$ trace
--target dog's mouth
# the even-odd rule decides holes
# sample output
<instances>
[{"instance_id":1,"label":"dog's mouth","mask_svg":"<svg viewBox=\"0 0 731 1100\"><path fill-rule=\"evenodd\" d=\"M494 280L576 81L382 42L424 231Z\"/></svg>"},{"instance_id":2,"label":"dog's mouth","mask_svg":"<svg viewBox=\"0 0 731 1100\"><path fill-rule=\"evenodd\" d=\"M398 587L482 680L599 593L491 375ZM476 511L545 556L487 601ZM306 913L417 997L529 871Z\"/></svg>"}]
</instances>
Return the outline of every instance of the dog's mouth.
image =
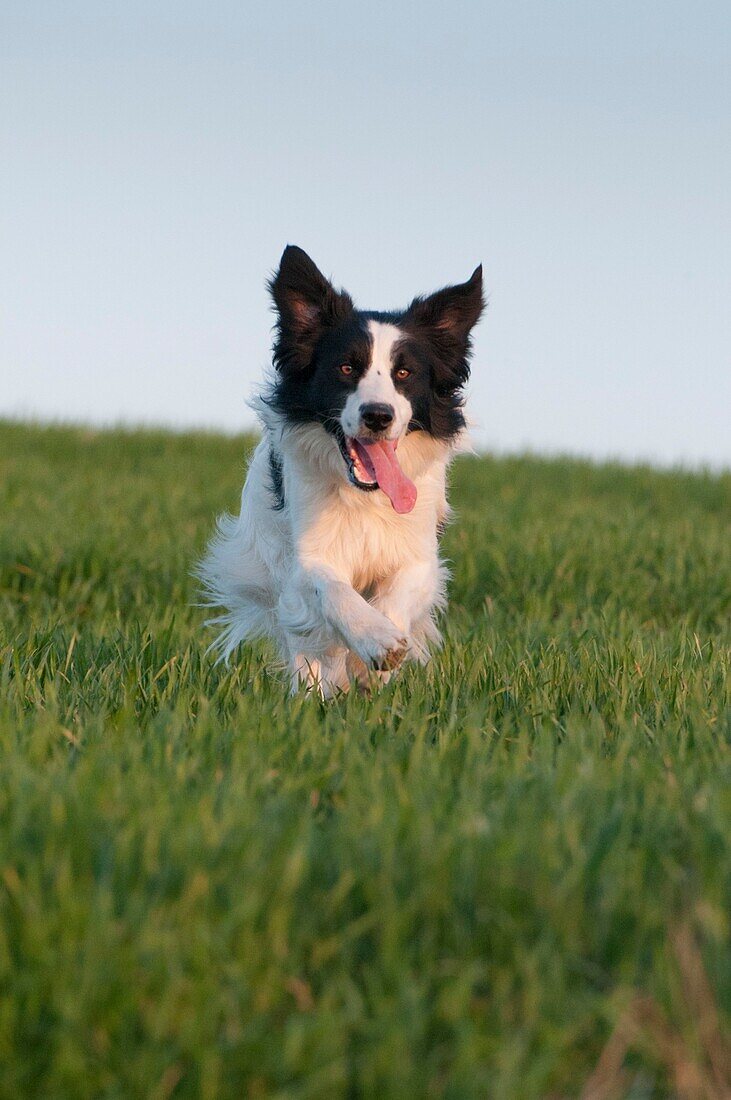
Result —
<instances>
[{"instance_id":1,"label":"dog's mouth","mask_svg":"<svg viewBox=\"0 0 731 1100\"><path fill-rule=\"evenodd\" d=\"M396 454L398 440L377 439L373 440L346 436L338 426L336 437L345 463L350 482L358 489L369 492L381 489L388 497L395 511L402 514L412 511L416 503L417 491L415 486L402 470Z\"/></svg>"}]
</instances>

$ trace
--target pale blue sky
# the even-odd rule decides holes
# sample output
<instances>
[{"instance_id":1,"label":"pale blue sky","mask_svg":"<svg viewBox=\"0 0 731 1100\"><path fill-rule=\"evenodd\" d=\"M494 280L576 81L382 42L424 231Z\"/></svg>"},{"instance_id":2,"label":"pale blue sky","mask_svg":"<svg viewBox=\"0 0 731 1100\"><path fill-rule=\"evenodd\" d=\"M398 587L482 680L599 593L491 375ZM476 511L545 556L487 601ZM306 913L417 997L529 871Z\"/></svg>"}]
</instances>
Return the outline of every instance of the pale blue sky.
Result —
<instances>
[{"instance_id":1,"label":"pale blue sky","mask_svg":"<svg viewBox=\"0 0 731 1100\"><path fill-rule=\"evenodd\" d=\"M240 428L252 422L244 401L268 362L271 320L263 281L287 242L298 243L366 308L393 308L445 282L461 280L482 260L491 307L478 331L470 405L482 446L688 462L731 463L731 20L727 1L481 2L359 3L45 3L5 0L0 18L0 413L95 421L147 421Z\"/></svg>"}]
</instances>

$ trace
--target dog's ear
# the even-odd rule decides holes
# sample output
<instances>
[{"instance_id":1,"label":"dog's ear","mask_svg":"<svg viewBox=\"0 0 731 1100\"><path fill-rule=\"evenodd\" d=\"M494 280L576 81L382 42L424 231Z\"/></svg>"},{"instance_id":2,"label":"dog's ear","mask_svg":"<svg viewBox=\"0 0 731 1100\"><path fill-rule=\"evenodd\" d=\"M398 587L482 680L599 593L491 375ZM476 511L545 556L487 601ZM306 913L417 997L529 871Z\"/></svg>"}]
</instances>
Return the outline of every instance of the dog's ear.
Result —
<instances>
[{"instance_id":1,"label":"dog's ear","mask_svg":"<svg viewBox=\"0 0 731 1100\"><path fill-rule=\"evenodd\" d=\"M275 364L280 371L288 369L303 369L310 365L315 347L324 330L345 319L353 309L352 299L344 292L336 290L302 249L289 244L285 249L277 271L268 283L278 317L274 356Z\"/></svg>"},{"instance_id":2,"label":"dog's ear","mask_svg":"<svg viewBox=\"0 0 731 1100\"><path fill-rule=\"evenodd\" d=\"M404 315L404 325L431 346L433 351L432 374L432 420L440 415L448 432L465 424L461 413L462 391L470 376L471 330L479 319L484 307L482 287L482 268L480 264L465 283L446 287L426 297L415 298Z\"/></svg>"},{"instance_id":3,"label":"dog's ear","mask_svg":"<svg viewBox=\"0 0 731 1100\"><path fill-rule=\"evenodd\" d=\"M415 298L406 312L406 320L432 334L438 342L466 349L470 332L479 319L484 307L482 284L482 265L479 265L468 280L464 283L446 287L426 297Z\"/></svg>"}]
</instances>

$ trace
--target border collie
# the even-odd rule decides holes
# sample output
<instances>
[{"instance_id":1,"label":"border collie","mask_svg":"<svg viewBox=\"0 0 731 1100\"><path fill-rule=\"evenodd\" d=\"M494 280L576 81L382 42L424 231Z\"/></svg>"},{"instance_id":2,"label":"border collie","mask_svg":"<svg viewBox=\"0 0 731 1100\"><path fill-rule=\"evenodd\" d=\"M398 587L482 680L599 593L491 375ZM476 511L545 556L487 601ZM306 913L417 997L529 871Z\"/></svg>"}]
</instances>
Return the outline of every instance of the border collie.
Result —
<instances>
[{"instance_id":1,"label":"border collie","mask_svg":"<svg viewBox=\"0 0 731 1100\"><path fill-rule=\"evenodd\" d=\"M446 469L464 434L463 388L469 376L470 334L483 309L481 266L465 282L413 300L404 312L359 311L348 294L335 288L300 247L288 246L269 285L277 315L273 354L275 377L254 402L264 433L252 457L243 490L239 517L224 515L199 569L207 605L226 609L211 621L221 631L213 645L226 660L242 640L271 636L290 669L293 691L302 683L327 698L356 682L363 691L379 680L384 683L405 659L427 662L430 645L440 641L434 615L444 607L447 571L438 554L438 534L447 517Z\"/></svg>"}]
</instances>

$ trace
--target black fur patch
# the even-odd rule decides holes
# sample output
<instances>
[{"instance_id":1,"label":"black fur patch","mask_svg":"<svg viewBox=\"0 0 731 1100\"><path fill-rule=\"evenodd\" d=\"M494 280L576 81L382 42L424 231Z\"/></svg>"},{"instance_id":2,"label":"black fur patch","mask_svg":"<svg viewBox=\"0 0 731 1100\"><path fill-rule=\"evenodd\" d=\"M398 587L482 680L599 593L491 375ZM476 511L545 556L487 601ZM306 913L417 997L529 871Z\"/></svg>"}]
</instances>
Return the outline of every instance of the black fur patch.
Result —
<instances>
[{"instance_id":1,"label":"black fur patch","mask_svg":"<svg viewBox=\"0 0 731 1100\"><path fill-rule=\"evenodd\" d=\"M280 511L285 507L285 502L283 472L283 466L281 456L270 447L269 452L270 487L274 498L273 509L276 511Z\"/></svg>"}]
</instances>

